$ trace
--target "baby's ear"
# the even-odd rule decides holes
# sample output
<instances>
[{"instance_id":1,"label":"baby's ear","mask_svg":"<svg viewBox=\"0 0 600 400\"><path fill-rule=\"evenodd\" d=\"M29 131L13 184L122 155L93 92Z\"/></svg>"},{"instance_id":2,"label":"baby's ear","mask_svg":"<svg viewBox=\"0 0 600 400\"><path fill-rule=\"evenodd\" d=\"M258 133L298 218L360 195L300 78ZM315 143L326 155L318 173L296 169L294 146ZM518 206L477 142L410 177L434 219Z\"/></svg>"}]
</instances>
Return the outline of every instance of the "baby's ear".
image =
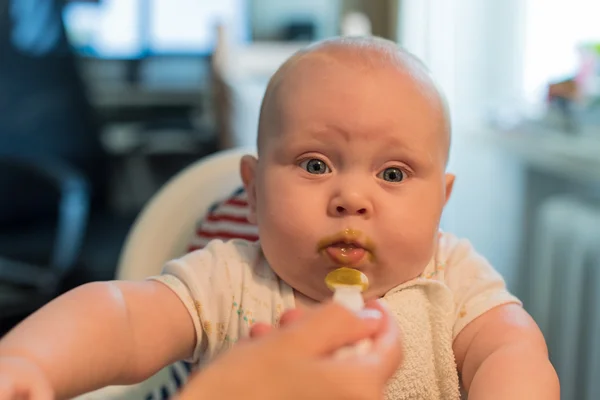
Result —
<instances>
[{"instance_id":1,"label":"baby's ear","mask_svg":"<svg viewBox=\"0 0 600 400\"><path fill-rule=\"evenodd\" d=\"M455 175L453 174L447 173L445 176L445 201L444 205L446 205L451 196L455 180Z\"/></svg>"},{"instance_id":2,"label":"baby's ear","mask_svg":"<svg viewBox=\"0 0 600 400\"><path fill-rule=\"evenodd\" d=\"M257 224L256 211L256 170L258 161L256 157L250 155L246 155L242 157L240 164L240 172L248 200L249 208L248 221L253 224Z\"/></svg>"}]
</instances>

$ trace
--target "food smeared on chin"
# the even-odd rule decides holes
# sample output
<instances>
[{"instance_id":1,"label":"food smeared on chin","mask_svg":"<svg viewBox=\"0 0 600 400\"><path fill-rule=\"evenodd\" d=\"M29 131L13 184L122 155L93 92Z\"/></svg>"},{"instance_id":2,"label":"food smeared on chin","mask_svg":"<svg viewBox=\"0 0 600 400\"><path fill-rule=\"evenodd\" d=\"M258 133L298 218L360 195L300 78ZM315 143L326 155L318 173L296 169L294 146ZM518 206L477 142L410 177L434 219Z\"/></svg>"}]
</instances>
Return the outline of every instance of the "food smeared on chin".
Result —
<instances>
[{"instance_id":1,"label":"food smeared on chin","mask_svg":"<svg viewBox=\"0 0 600 400\"><path fill-rule=\"evenodd\" d=\"M317 245L317 251L326 254L335 264L346 266L359 264L365 257L369 257L369 261L373 261L374 257L374 247L371 241L363 235L360 231L348 228L334 235L325 238L319 241Z\"/></svg>"}]
</instances>

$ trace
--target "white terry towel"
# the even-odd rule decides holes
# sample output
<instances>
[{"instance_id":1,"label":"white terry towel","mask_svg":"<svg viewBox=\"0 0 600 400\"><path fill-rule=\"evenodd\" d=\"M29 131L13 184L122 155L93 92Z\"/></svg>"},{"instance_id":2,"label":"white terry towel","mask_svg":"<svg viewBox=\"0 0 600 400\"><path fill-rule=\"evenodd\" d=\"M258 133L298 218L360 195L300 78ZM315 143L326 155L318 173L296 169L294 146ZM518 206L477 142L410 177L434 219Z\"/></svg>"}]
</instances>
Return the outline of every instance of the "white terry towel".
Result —
<instances>
[{"instance_id":1,"label":"white terry towel","mask_svg":"<svg viewBox=\"0 0 600 400\"><path fill-rule=\"evenodd\" d=\"M452 334L454 303L450 289L438 281L421 278L417 278L402 285L387 294L384 299L391 310L395 315L402 332L404 359L401 367L389 382L386 394L386 400L455 400L460 398L458 374L452 347L453 338Z\"/></svg>"}]
</instances>

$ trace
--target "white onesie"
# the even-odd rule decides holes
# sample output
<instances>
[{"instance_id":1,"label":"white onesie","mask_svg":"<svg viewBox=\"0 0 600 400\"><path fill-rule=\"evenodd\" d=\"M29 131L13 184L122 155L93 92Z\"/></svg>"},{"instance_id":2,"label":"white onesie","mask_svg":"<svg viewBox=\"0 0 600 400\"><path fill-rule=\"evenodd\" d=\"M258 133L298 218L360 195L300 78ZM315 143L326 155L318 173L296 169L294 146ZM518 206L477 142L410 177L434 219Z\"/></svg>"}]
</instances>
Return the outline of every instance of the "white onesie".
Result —
<instances>
[{"instance_id":1,"label":"white onesie","mask_svg":"<svg viewBox=\"0 0 600 400\"><path fill-rule=\"evenodd\" d=\"M402 329L404 358L403 364L389 384L386 399L456 399L460 398L458 376L452 348L452 341L467 324L490 309L503 304L521 302L508 292L503 279L484 258L477 254L468 241L458 239L449 233L440 233L437 252L421 276L392 289L384 297ZM205 248L168 263L164 268L163 275L151 278L167 284L187 307L196 329L197 342L191 361L199 365L209 361L249 334L252 323L261 322L277 325L284 310L295 307L294 290L274 273L264 258L259 244L240 240L222 241L216 240L209 243Z\"/></svg>"}]
</instances>

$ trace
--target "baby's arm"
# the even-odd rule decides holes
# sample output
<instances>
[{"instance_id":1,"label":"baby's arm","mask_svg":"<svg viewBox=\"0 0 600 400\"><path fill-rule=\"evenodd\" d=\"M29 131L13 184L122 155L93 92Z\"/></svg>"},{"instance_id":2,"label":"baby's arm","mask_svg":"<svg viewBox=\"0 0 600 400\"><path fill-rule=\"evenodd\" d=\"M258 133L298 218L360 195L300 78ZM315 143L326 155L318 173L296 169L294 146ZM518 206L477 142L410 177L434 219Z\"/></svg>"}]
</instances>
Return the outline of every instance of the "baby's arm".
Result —
<instances>
[{"instance_id":1,"label":"baby's arm","mask_svg":"<svg viewBox=\"0 0 600 400\"><path fill-rule=\"evenodd\" d=\"M53 301L35 313L6 335L0 342L0 361L21 358L36 365L44 374L53 388L57 398L69 397L111 384L124 384L138 382L150 376L168 363L191 356L195 343L195 330L187 309L173 291L163 284L155 281L133 282L116 282L86 284L69 292Z\"/></svg>"},{"instance_id":2,"label":"baby's arm","mask_svg":"<svg viewBox=\"0 0 600 400\"><path fill-rule=\"evenodd\" d=\"M468 393L469 400L488 399L509 399L513 400L546 399L551 400L560 398L558 377L548 358L547 348L542 334L534 321L521 306L514 304L506 304L494 308L486 312L468 324L456 337L453 348L463 384Z\"/></svg>"}]
</instances>

